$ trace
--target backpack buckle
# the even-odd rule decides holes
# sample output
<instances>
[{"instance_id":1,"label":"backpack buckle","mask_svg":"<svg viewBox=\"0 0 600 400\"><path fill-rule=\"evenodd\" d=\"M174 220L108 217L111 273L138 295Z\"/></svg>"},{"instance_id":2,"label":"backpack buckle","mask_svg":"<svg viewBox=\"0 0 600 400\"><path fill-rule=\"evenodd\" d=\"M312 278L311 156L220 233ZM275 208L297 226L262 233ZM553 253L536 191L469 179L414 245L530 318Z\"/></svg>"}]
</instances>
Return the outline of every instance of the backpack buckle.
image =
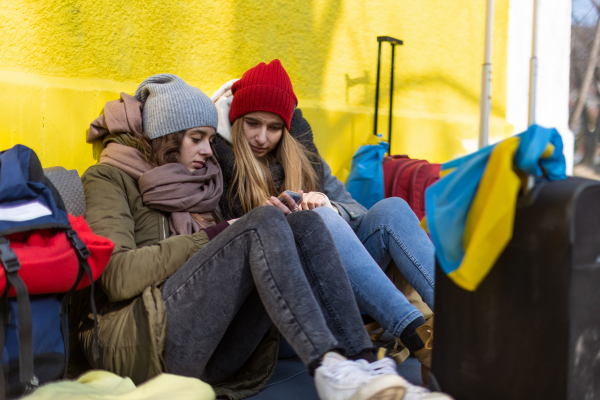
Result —
<instances>
[{"instance_id":1,"label":"backpack buckle","mask_svg":"<svg viewBox=\"0 0 600 400\"><path fill-rule=\"evenodd\" d=\"M19 261L16 255L13 250L9 246L9 241L4 237L0 237L0 260L3 265L5 270L9 273L15 272L20 270L21 266Z\"/></svg>"},{"instance_id":2,"label":"backpack buckle","mask_svg":"<svg viewBox=\"0 0 600 400\"><path fill-rule=\"evenodd\" d=\"M70 229L65 232L72 246L75 250L78 255L81 259L85 259L89 258L91 254L88 249L84 242L80 239L75 230Z\"/></svg>"}]
</instances>

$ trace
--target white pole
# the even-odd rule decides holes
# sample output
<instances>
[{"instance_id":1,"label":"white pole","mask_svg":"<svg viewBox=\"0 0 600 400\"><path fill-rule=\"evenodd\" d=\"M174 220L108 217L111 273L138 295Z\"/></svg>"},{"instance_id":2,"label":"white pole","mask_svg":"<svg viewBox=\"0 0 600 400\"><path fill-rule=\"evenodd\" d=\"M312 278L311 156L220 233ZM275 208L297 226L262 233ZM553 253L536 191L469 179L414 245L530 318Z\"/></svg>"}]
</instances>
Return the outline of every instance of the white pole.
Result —
<instances>
[{"instance_id":1,"label":"white pole","mask_svg":"<svg viewBox=\"0 0 600 400\"><path fill-rule=\"evenodd\" d=\"M492 57L492 39L493 27L494 5L494 0L487 0L486 11L485 42L485 47L484 62L482 66L482 83L480 101L480 117L479 140L479 147L482 148L488 145L489 124L491 105L491 79L492 67L491 63Z\"/></svg>"},{"instance_id":2,"label":"white pole","mask_svg":"<svg viewBox=\"0 0 600 400\"><path fill-rule=\"evenodd\" d=\"M528 126L530 126L536 123L535 117L536 101L537 79L537 60L538 36L537 31L538 9L539 7L538 0L534 0L533 19L532 48L532 54L530 64L530 75L529 98L529 103Z\"/></svg>"}]
</instances>

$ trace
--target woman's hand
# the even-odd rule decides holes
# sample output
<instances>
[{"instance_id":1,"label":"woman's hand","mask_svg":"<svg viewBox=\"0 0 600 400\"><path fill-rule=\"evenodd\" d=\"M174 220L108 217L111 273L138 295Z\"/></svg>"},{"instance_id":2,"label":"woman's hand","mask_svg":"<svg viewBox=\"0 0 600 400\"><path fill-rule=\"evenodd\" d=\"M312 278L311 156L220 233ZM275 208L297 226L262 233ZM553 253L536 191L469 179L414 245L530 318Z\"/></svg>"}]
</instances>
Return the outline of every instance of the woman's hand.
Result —
<instances>
[{"instance_id":1,"label":"woman's hand","mask_svg":"<svg viewBox=\"0 0 600 400\"><path fill-rule=\"evenodd\" d=\"M267 205L275 206L284 212L285 216L295 211L300 210L299 206L287 193L283 193L282 197L285 200L285 204L277 198L273 196L268 200L266 202ZM297 192L303 197L305 196L301 190Z\"/></svg>"},{"instance_id":2,"label":"woman's hand","mask_svg":"<svg viewBox=\"0 0 600 400\"><path fill-rule=\"evenodd\" d=\"M238 218L234 218L236 219L231 219L226 222L230 223L228 224L231 225L238 220L240 219Z\"/></svg>"},{"instance_id":3,"label":"woman's hand","mask_svg":"<svg viewBox=\"0 0 600 400\"><path fill-rule=\"evenodd\" d=\"M299 206L299 210L311 210L318 207L325 206L333 208L327 196L320 192L310 192L304 195L300 205Z\"/></svg>"}]
</instances>

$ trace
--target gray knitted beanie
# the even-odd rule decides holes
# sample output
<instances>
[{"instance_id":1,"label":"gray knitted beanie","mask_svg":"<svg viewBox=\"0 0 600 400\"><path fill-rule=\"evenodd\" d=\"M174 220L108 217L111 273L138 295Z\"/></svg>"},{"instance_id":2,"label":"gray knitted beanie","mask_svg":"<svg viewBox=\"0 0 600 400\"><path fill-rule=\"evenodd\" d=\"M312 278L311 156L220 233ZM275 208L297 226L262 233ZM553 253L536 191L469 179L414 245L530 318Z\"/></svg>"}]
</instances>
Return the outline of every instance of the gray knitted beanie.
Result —
<instances>
[{"instance_id":1,"label":"gray knitted beanie","mask_svg":"<svg viewBox=\"0 0 600 400\"><path fill-rule=\"evenodd\" d=\"M216 108L210 98L199 89L185 83L180 77L170 74L158 74L145 79L136 90L134 97L143 104L143 129L148 138L153 139L177 132L200 126L210 126L217 129L218 123L218 116Z\"/></svg>"}]
</instances>

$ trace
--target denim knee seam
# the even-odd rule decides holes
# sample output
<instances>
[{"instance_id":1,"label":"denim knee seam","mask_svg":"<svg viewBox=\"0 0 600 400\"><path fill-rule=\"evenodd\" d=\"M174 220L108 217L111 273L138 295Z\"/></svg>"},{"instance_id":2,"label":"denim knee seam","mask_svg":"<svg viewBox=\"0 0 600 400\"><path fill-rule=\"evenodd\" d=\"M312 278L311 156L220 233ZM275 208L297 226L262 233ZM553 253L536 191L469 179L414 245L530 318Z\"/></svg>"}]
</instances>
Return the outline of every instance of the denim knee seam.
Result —
<instances>
[{"instance_id":1,"label":"denim knee seam","mask_svg":"<svg viewBox=\"0 0 600 400\"><path fill-rule=\"evenodd\" d=\"M343 335L346 340L346 343L352 343L349 338L346 332L344 331L343 326L337 317L337 313L333 309L330 302L328 301L326 293L323 289L320 280L316 277L315 269L311 261L311 257L308 256L309 251L303 241L301 236L294 234L295 239L301 250L304 255L308 269L312 277L319 292L320 296L324 303L330 316L334 321L337 327L337 331ZM353 348L349 354L353 354L359 350Z\"/></svg>"},{"instance_id":2,"label":"denim knee seam","mask_svg":"<svg viewBox=\"0 0 600 400\"><path fill-rule=\"evenodd\" d=\"M373 229L361 238L360 239L363 244L368 238L374 234L379 231L385 231L393 238L396 243L402 250L407 257L421 273L426 279L432 288L435 288L434 280L427 272L413 255L409 251L408 249L393 230L387 225L383 224L384 225L380 225Z\"/></svg>"},{"instance_id":3,"label":"denim knee seam","mask_svg":"<svg viewBox=\"0 0 600 400\"><path fill-rule=\"evenodd\" d=\"M432 288L436 288L435 287L434 279L424 270L422 266L418 261L408 250L404 244L393 230L391 230L386 224L385 229L391 237L393 237L396 242L404 252L407 256L425 277L430 284Z\"/></svg>"}]
</instances>

